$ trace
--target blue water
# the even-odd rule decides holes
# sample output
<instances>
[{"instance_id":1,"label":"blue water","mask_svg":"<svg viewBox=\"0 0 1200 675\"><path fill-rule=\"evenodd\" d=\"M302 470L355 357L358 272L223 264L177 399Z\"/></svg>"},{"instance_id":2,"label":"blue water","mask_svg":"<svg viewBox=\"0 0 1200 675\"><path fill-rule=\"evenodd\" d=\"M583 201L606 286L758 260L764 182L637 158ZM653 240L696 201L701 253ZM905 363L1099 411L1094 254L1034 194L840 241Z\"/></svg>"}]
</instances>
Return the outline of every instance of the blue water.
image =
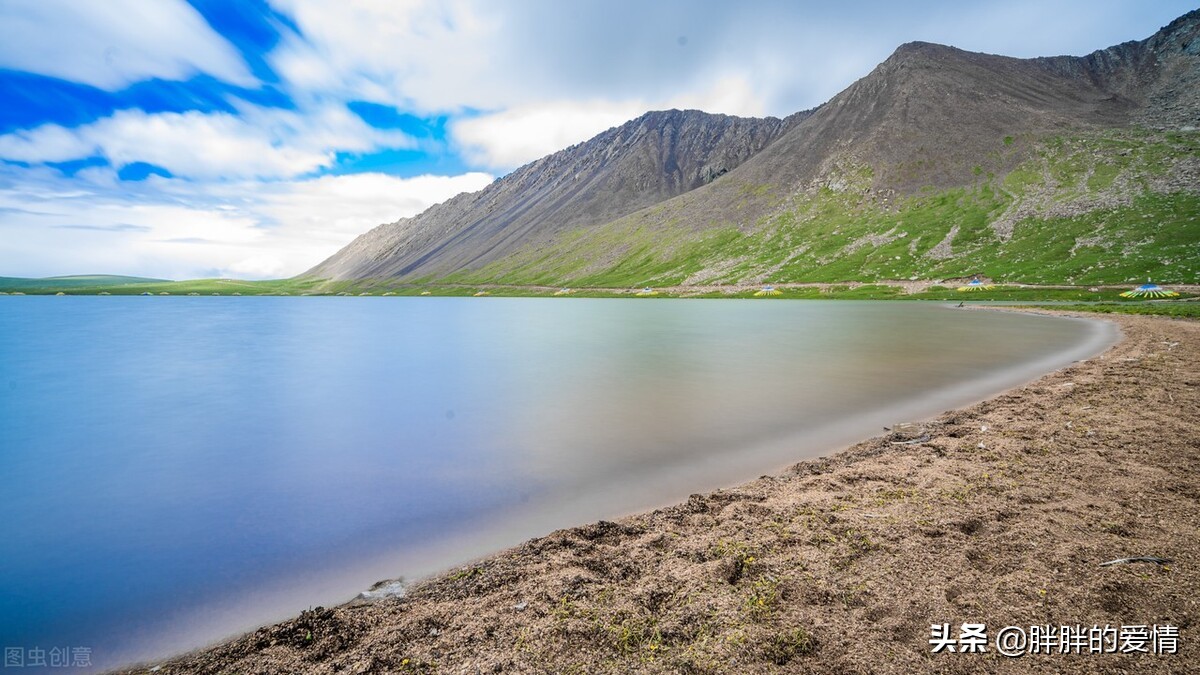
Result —
<instances>
[{"instance_id":1,"label":"blue water","mask_svg":"<svg viewBox=\"0 0 1200 675\"><path fill-rule=\"evenodd\" d=\"M1095 352L1113 335L1092 322L963 310L918 303L447 298L270 298L10 297L0 299L0 647L88 647L95 665L112 665L190 648L318 604L342 602L380 578L423 574L547 530L645 508L766 472L878 431L881 424L920 417L988 395Z\"/></svg>"}]
</instances>

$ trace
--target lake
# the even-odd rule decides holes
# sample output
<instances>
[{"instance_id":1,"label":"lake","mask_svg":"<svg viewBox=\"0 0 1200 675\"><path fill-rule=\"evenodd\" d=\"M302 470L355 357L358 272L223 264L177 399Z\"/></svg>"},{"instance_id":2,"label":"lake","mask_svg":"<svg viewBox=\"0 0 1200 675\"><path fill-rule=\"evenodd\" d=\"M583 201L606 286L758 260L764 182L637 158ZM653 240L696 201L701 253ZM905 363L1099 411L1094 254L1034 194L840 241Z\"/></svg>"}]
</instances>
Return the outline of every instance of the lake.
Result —
<instances>
[{"instance_id":1,"label":"lake","mask_svg":"<svg viewBox=\"0 0 1200 675\"><path fill-rule=\"evenodd\" d=\"M921 418L974 401L1096 353L1116 339L1110 324L1012 313L959 310L935 303L836 301L529 298L33 297L0 298L0 647L89 649L92 664L109 666L191 648L316 606L341 603L379 579L421 576L550 530L655 507L769 472L882 432L883 425Z\"/></svg>"}]
</instances>

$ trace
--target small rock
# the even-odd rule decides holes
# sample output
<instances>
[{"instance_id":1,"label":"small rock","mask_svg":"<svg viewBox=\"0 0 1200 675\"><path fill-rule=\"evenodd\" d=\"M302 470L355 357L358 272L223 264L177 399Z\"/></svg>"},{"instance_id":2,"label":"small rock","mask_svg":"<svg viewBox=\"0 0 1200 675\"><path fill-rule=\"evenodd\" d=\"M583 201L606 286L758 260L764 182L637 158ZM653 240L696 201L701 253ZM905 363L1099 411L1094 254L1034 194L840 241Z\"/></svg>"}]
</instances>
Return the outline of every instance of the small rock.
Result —
<instances>
[{"instance_id":1,"label":"small rock","mask_svg":"<svg viewBox=\"0 0 1200 675\"><path fill-rule=\"evenodd\" d=\"M358 599L365 600L379 600L391 597L403 597L405 594L405 585L403 580L386 580L377 583L370 589L359 594Z\"/></svg>"},{"instance_id":2,"label":"small rock","mask_svg":"<svg viewBox=\"0 0 1200 675\"><path fill-rule=\"evenodd\" d=\"M513 606L513 609L519 612L525 610L528 606L527 602L523 601Z\"/></svg>"}]
</instances>

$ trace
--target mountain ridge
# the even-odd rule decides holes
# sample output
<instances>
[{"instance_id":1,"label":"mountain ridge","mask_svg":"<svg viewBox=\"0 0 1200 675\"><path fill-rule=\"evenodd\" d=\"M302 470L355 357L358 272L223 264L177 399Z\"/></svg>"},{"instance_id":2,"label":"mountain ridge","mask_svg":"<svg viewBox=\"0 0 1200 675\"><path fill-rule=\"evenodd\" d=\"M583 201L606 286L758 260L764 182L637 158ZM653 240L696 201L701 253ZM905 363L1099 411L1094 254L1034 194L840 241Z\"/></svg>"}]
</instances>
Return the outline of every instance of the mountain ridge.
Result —
<instances>
[{"instance_id":1,"label":"mountain ridge","mask_svg":"<svg viewBox=\"0 0 1200 675\"><path fill-rule=\"evenodd\" d=\"M1200 60L1200 10L1187 13L1147 39L1122 43L1081 56L1056 56L1025 59L977 53L926 42L905 42L874 69L821 106L782 119L731 118L692 111L652 112L521 168L478 193L459 196L418 216L375 228L303 276L342 279L392 278L413 281L455 278L480 282L543 269L538 282L555 283L594 278L606 268L662 269L662 265L631 265L631 258L666 263L712 232L729 231L758 235L821 194L849 195L842 209L890 209L928 191L976 190L986 182L995 198L982 215L1003 243L1032 202L1045 202L1052 213L1060 196L1086 211L1089 195L1068 195L1052 176L1012 192L1008 179L1045 153L1049 138L1083 138L1133 128L1186 130L1197 125ZM1187 186L1188 157L1173 157L1165 179L1123 174L1119 196L1100 195L1091 201L1096 208L1132 203L1138 183L1155 192ZM591 190L571 190L572 166L593 170ZM587 258L570 274L554 276L564 258ZM710 250L711 268L727 267L736 256ZM822 244L799 233L795 250ZM952 258L955 235L943 233ZM636 235L658 233L653 245ZM846 256L862 247L846 245ZM1121 163L1119 155L1100 164ZM677 273L692 263L680 260Z\"/></svg>"},{"instance_id":2,"label":"mountain ridge","mask_svg":"<svg viewBox=\"0 0 1200 675\"><path fill-rule=\"evenodd\" d=\"M302 276L343 275L347 269L369 275L407 273L445 253L447 246L478 239L488 246L485 251L473 250L450 258L450 262L464 261L468 264L502 254L515 238L539 236L586 223L608 221L692 189L727 173L778 137L781 132L809 113L803 111L786 118L745 118L686 110L652 111L582 142L520 167L477 193L460 194L415 216L378 227ZM390 267L377 263L393 255Z\"/></svg>"}]
</instances>

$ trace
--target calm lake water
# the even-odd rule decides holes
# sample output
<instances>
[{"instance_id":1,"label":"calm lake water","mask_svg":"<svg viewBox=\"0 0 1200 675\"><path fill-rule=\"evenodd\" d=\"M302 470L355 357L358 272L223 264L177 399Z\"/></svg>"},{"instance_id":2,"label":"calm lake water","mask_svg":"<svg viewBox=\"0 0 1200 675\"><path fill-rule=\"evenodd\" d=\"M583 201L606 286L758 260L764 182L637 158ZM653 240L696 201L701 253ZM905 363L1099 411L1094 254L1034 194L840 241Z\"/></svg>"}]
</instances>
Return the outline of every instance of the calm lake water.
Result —
<instances>
[{"instance_id":1,"label":"calm lake water","mask_svg":"<svg viewBox=\"0 0 1200 675\"><path fill-rule=\"evenodd\" d=\"M378 579L418 576L553 529L644 509L759 475L880 432L883 425L928 416L997 392L1100 350L1115 337L1107 324L899 302L448 298L284 298L10 297L0 299L0 647L90 648L93 664L110 665L186 649L314 606L345 601Z\"/></svg>"}]
</instances>

